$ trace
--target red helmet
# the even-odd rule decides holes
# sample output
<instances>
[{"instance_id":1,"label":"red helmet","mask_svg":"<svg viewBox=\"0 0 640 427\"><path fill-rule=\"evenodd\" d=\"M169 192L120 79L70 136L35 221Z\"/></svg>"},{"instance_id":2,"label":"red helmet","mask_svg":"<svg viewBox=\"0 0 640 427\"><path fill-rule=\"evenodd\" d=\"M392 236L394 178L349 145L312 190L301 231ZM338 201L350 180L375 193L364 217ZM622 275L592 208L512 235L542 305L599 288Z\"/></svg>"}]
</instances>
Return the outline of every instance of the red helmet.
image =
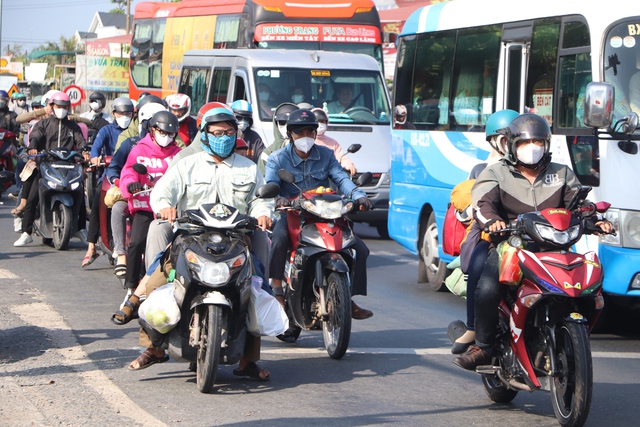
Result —
<instances>
[{"instance_id":1,"label":"red helmet","mask_svg":"<svg viewBox=\"0 0 640 427\"><path fill-rule=\"evenodd\" d=\"M203 105L198 112L198 114L196 120L197 128L200 129L201 122L204 115L209 111L214 108L225 108L229 109L229 108L226 104L218 102L210 102Z\"/></svg>"},{"instance_id":2,"label":"red helmet","mask_svg":"<svg viewBox=\"0 0 640 427\"><path fill-rule=\"evenodd\" d=\"M241 149L247 149L249 148L247 144L244 139L240 138L236 138L236 146L235 148L236 150Z\"/></svg>"},{"instance_id":3,"label":"red helmet","mask_svg":"<svg viewBox=\"0 0 640 427\"><path fill-rule=\"evenodd\" d=\"M70 99L68 95L66 93L62 92L58 92L54 94L50 98L49 102L50 104L54 104L58 106L70 106Z\"/></svg>"},{"instance_id":4,"label":"red helmet","mask_svg":"<svg viewBox=\"0 0 640 427\"><path fill-rule=\"evenodd\" d=\"M180 110L180 116L177 116L180 123L188 117L190 113L191 107L191 98L187 95L180 93L175 94L167 96L166 101L168 105L169 111Z\"/></svg>"}]
</instances>

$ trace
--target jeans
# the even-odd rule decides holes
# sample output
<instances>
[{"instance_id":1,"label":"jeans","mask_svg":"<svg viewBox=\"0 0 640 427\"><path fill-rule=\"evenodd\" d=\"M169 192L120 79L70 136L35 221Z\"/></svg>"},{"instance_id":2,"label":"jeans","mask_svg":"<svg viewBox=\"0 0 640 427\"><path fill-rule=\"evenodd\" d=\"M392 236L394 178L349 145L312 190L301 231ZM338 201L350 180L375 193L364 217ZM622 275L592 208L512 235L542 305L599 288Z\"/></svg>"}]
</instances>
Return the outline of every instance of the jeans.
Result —
<instances>
[{"instance_id":1,"label":"jeans","mask_svg":"<svg viewBox=\"0 0 640 427\"><path fill-rule=\"evenodd\" d=\"M495 249L491 249L481 276L479 280L475 294L475 322L476 344L484 350L489 350L494 346L497 330L497 325L499 317L498 305L507 292L509 288L498 281L499 273L499 263L498 254Z\"/></svg>"},{"instance_id":2,"label":"jeans","mask_svg":"<svg viewBox=\"0 0 640 427\"><path fill-rule=\"evenodd\" d=\"M113 246L113 257L117 257L119 255L126 255L125 241L126 231L126 223L129 212L127 202L122 200L115 203L111 210L111 228L114 245Z\"/></svg>"},{"instance_id":3,"label":"jeans","mask_svg":"<svg viewBox=\"0 0 640 427\"><path fill-rule=\"evenodd\" d=\"M477 244L472 253L468 269L467 288L467 330L471 331L475 330L475 324L474 320L475 312L475 294L478 282L483 271L488 255L490 243L483 240L477 243Z\"/></svg>"}]
</instances>

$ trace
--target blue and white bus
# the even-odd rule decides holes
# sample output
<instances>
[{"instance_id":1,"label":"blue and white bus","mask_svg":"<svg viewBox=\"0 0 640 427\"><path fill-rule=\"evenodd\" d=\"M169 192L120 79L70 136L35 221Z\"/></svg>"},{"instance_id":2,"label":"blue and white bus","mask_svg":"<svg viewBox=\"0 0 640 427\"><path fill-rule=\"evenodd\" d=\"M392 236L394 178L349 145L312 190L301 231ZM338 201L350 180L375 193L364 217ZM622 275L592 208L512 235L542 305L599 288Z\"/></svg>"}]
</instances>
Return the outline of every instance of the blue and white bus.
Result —
<instances>
[{"instance_id":1,"label":"blue and white bus","mask_svg":"<svg viewBox=\"0 0 640 427\"><path fill-rule=\"evenodd\" d=\"M420 258L419 281L428 281L433 289L440 289L445 275L445 264L453 259L443 253L439 240L452 187L467 178L473 166L487 158L490 148L485 140L484 123L493 112L507 108L522 112L537 112L549 121L553 135L551 149L554 161L570 165L583 184L593 186L590 200L603 200L612 203L608 216L618 231L617 237L591 237L584 245L597 250L606 271L604 289L610 296L640 297L640 156L638 152L639 130L627 136L622 142L617 134L600 135L583 124L585 89L589 82L610 82L615 89L614 121L631 112L640 113L640 6L627 0L593 1L547 0L525 3L508 0L455 0L417 9L406 22L399 39L392 105L406 105L408 125L392 131L390 204L388 224L391 237Z\"/></svg>"}]
</instances>

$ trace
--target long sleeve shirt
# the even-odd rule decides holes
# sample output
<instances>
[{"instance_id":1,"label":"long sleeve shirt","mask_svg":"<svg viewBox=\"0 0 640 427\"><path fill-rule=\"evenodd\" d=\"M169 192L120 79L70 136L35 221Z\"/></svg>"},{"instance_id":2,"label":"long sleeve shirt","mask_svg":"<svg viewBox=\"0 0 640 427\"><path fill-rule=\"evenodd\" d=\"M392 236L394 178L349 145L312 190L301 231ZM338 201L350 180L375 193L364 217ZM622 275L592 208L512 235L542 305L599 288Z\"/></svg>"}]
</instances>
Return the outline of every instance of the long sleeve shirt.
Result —
<instances>
[{"instance_id":1,"label":"long sleeve shirt","mask_svg":"<svg viewBox=\"0 0 640 427\"><path fill-rule=\"evenodd\" d=\"M91 152L91 158L99 157L102 152L104 151L105 156L111 156L114 154L117 141L120 134L122 133L123 129L119 127L117 123L115 122L102 127L99 131L92 145Z\"/></svg>"}]
</instances>

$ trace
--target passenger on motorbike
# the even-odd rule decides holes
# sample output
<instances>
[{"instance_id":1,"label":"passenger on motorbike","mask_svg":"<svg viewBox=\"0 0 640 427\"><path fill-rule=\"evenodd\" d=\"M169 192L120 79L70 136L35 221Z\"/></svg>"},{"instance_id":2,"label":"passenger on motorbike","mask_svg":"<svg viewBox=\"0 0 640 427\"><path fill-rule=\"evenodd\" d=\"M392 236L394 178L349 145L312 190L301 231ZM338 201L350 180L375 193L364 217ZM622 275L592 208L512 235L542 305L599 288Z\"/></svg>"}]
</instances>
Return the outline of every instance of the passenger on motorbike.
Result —
<instances>
[{"instance_id":1,"label":"passenger on motorbike","mask_svg":"<svg viewBox=\"0 0 640 427\"><path fill-rule=\"evenodd\" d=\"M107 156L112 156L114 152L118 137L122 131L128 127L131 121L134 107L132 101L128 98L121 97L114 100L111 105L112 113L115 121L106 126L102 127L98 132L91 148L91 163L97 167L100 163L100 158L102 155ZM88 237L87 235L88 247L87 252L80 266L84 267L92 263L98 256L95 246L98 240L100 228L99 208L100 202L100 189L103 176L98 180L98 184L95 189L88 189L88 191L94 191L95 195L92 199L93 203L89 220Z\"/></svg>"},{"instance_id":2,"label":"passenger on motorbike","mask_svg":"<svg viewBox=\"0 0 640 427\"><path fill-rule=\"evenodd\" d=\"M30 139L29 155L35 155L44 150L55 148L65 148L76 151L83 150L86 145L86 141L78 124L67 118L70 107L70 98L63 92L58 92L51 96L49 104L54 114L36 123L31 132ZM41 176L37 168L25 183L25 189L28 185L27 202L24 211L22 223L22 234L13 246L23 246L33 241L31 236L36 215L36 208L38 201L38 182ZM81 208L78 223L79 236L85 228L86 218L86 210ZM83 155L87 162L89 159L89 153L85 151Z\"/></svg>"},{"instance_id":3,"label":"passenger on motorbike","mask_svg":"<svg viewBox=\"0 0 640 427\"><path fill-rule=\"evenodd\" d=\"M178 134L176 140L178 144L182 148L189 146L194 139L198 131L196 124L196 120L189 116L190 114L192 102L190 96L180 93L167 96L166 100L169 110L177 117L180 124Z\"/></svg>"},{"instance_id":4,"label":"passenger on motorbike","mask_svg":"<svg viewBox=\"0 0 640 427\"><path fill-rule=\"evenodd\" d=\"M286 128L288 137L293 143L289 144L270 155L266 167L266 182L279 185L280 193L275 206L286 206L291 198L296 197L300 192L295 186L281 181L277 174L280 169L285 169L293 173L296 179L295 184L304 190L321 186L329 187L331 179L343 194L348 195L353 191L353 198L357 200L360 210L365 211L371 209L371 203L364 191L358 189L337 161L333 151L315 144L317 133L318 123L313 112L306 109L298 109L289 115ZM273 230L269 269L274 295L284 306L284 296L282 284L290 239L285 215L281 215ZM366 262L369 251L363 241L356 236L355 248L357 253L355 269L355 277L352 289L352 295L366 295L367 289ZM371 311L358 307L352 300L352 318L357 319L365 319L374 315Z\"/></svg>"},{"instance_id":5,"label":"passenger on motorbike","mask_svg":"<svg viewBox=\"0 0 640 427\"><path fill-rule=\"evenodd\" d=\"M45 108L34 109L31 111L20 114L15 118L17 124L21 125L25 123L29 123L33 120L39 120L44 119L53 114L53 109L50 104L50 101L53 96L61 91L55 90L50 90L41 97L41 105ZM74 114L67 114L66 118L74 122L83 123L91 127L93 124L90 119Z\"/></svg>"},{"instance_id":6,"label":"passenger on motorbike","mask_svg":"<svg viewBox=\"0 0 640 427\"><path fill-rule=\"evenodd\" d=\"M89 102L90 110L80 115L80 117L90 120L91 122L89 126L97 131L101 130L105 126L113 122L113 118L107 113L103 111L106 106L106 98L104 94L98 91L94 91L89 98Z\"/></svg>"},{"instance_id":7,"label":"passenger on motorbike","mask_svg":"<svg viewBox=\"0 0 640 427\"><path fill-rule=\"evenodd\" d=\"M165 100L155 95L152 95L147 92L143 92L138 99L138 103L135 107L132 121L126 130L125 130L119 135L115 151L117 152L124 141L130 138L139 136L140 128L140 120L138 117L138 113L143 106L148 103L160 103L167 109L167 104Z\"/></svg>"},{"instance_id":8,"label":"passenger on motorbike","mask_svg":"<svg viewBox=\"0 0 640 427\"><path fill-rule=\"evenodd\" d=\"M349 172L352 176L357 173L357 169L353 163L343 151L339 143L334 139L325 134L328 126L329 120L328 116L322 108L314 108L313 111L318 122L318 127L316 139L316 144L319 146L323 146L329 148L333 151L336 158L343 168Z\"/></svg>"},{"instance_id":9,"label":"passenger on motorbike","mask_svg":"<svg viewBox=\"0 0 640 427\"><path fill-rule=\"evenodd\" d=\"M508 144L505 158L499 162L489 166L480 174L472 190L472 196L475 209L474 216L483 229L494 232L504 229L509 221L516 219L519 214L549 208L565 208L581 184L568 166L551 162L550 144L551 132L548 124L545 119L534 114L522 114L513 120L506 130ZM478 366L491 364L492 352L497 331L499 303L509 288L498 281L499 266L498 255L493 244L477 286L475 297L475 343L464 355L454 358L453 362L464 369L473 370ZM609 232L613 229L610 222L603 220L595 223L605 232Z\"/></svg>"},{"instance_id":10,"label":"passenger on motorbike","mask_svg":"<svg viewBox=\"0 0 640 427\"><path fill-rule=\"evenodd\" d=\"M236 100L231 104L231 108L238 122L239 129L242 133L242 137L248 146L247 156L257 164L265 147L265 146L259 134L251 128L253 124L253 110L251 104L245 100Z\"/></svg>"},{"instance_id":11,"label":"passenger on motorbike","mask_svg":"<svg viewBox=\"0 0 640 427\"><path fill-rule=\"evenodd\" d=\"M16 136L19 132L19 125L16 120L17 114L10 110L9 100L9 96L7 92L3 90L0 90L0 127L8 130L16 134Z\"/></svg>"}]
</instances>

